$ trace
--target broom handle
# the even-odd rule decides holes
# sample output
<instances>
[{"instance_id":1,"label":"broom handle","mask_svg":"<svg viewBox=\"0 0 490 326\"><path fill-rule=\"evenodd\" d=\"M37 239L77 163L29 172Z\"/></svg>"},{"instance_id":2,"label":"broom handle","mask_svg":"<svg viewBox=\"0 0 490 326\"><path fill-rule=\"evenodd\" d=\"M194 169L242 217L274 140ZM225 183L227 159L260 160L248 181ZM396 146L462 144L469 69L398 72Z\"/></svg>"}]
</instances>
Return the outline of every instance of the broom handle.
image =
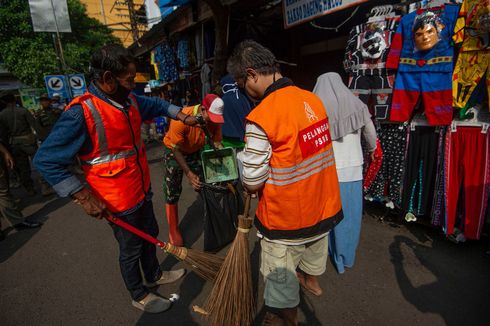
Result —
<instances>
[{"instance_id":1,"label":"broom handle","mask_svg":"<svg viewBox=\"0 0 490 326\"><path fill-rule=\"evenodd\" d=\"M165 247L166 243L157 239L157 238L153 237L137 228L127 223L116 217L111 213L109 212L108 211L105 217L108 221L113 223L138 236L158 246L163 249Z\"/></svg>"},{"instance_id":2,"label":"broom handle","mask_svg":"<svg viewBox=\"0 0 490 326\"><path fill-rule=\"evenodd\" d=\"M248 217L251 204L251 194L247 193L245 201L244 210L243 216Z\"/></svg>"}]
</instances>

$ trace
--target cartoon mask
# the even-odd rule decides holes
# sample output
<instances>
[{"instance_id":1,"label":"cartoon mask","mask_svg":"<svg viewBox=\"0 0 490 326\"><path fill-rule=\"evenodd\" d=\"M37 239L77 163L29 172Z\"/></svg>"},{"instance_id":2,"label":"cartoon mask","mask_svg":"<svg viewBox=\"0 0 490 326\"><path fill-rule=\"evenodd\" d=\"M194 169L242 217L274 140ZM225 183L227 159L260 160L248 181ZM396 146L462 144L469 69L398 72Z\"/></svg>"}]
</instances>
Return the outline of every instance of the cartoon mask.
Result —
<instances>
[{"instance_id":1,"label":"cartoon mask","mask_svg":"<svg viewBox=\"0 0 490 326\"><path fill-rule=\"evenodd\" d=\"M414 41L415 45L415 49L419 51L426 51L431 49L439 42L440 38L439 34L445 26L442 22L434 13L430 12L426 12L416 17L413 28Z\"/></svg>"}]
</instances>

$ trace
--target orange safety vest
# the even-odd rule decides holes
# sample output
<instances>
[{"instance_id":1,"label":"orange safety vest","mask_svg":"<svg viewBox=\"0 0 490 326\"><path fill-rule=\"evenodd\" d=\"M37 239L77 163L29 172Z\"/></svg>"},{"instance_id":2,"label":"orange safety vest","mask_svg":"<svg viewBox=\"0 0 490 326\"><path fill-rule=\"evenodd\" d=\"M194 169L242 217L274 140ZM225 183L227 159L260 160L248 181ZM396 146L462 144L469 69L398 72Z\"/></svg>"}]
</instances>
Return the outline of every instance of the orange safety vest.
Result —
<instances>
[{"instance_id":1,"label":"orange safety vest","mask_svg":"<svg viewBox=\"0 0 490 326\"><path fill-rule=\"evenodd\" d=\"M265 131L272 148L270 163L270 174L261 193L256 215L256 228L269 239L292 239L307 238L327 232L343 218L341 207L340 193L326 111L320 99L312 93L293 86L287 86L271 93L247 116L247 120L258 125Z\"/></svg>"},{"instance_id":2,"label":"orange safety vest","mask_svg":"<svg viewBox=\"0 0 490 326\"><path fill-rule=\"evenodd\" d=\"M130 94L131 105L128 110L119 109L88 92L83 95L74 99L65 110L69 109L74 105L82 105L89 136L93 145L92 151L79 156L86 179L92 190L99 198L103 199L110 211L116 213L123 212L134 207L144 199L150 187L150 177L146 153L141 138L141 127L142 119L138 109L136 99Z\"/></svg>"}]
</instances>

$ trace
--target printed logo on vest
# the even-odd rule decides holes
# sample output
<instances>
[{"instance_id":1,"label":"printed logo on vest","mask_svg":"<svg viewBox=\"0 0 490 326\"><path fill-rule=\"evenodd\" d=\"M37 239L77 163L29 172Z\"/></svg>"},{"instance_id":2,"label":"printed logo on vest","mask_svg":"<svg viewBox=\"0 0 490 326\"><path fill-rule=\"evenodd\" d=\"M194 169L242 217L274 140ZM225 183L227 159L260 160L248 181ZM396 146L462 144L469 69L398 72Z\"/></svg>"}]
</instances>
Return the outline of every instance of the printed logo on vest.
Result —
<instances>
[{"instance_id":1,"label":"printed logo on vest","mask_svg":"<svg viewBox=\"0 0 490 326\"><path fill-rule=\"evenodd\" d=\"M314 154L320 150L331 144L331 140L328 123L327 119L324 119L300 131L298 135L299 137L299 143L303 159Z\"/></svg>"},{"instance_id":2,"label":"printed logo on vest","mask_svg":"<svg viewBox=\"0 0 490 326\"><path fill-rule=\"evenodd\" d=\"M317 121L318 121L318 118L313 110L310 105L306 102L304 102L304 108L306 116L310 122Z\"/></svg>"}]
</instances>

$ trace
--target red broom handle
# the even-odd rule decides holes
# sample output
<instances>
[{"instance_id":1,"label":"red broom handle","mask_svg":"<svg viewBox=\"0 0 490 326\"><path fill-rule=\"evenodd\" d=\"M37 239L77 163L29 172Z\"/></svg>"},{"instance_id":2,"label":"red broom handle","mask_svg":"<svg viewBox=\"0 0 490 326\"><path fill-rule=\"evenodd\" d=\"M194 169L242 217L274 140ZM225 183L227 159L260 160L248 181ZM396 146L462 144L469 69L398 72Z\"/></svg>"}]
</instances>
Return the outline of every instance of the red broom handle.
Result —
<instances>
[{"instance_id":1,"label":"red broom handle","mask_svg":"<svg viewBox=\"0 0 490 326\"><path fill-rule=\"evenodd\" d=\"M138 236L158 246L163 249L166 245L166 243L154 237L153 237L137 228L121 220L113 215L112 213L108 212L105 217L109 221L117 225Z\"/></svg>"}]
</instances>

